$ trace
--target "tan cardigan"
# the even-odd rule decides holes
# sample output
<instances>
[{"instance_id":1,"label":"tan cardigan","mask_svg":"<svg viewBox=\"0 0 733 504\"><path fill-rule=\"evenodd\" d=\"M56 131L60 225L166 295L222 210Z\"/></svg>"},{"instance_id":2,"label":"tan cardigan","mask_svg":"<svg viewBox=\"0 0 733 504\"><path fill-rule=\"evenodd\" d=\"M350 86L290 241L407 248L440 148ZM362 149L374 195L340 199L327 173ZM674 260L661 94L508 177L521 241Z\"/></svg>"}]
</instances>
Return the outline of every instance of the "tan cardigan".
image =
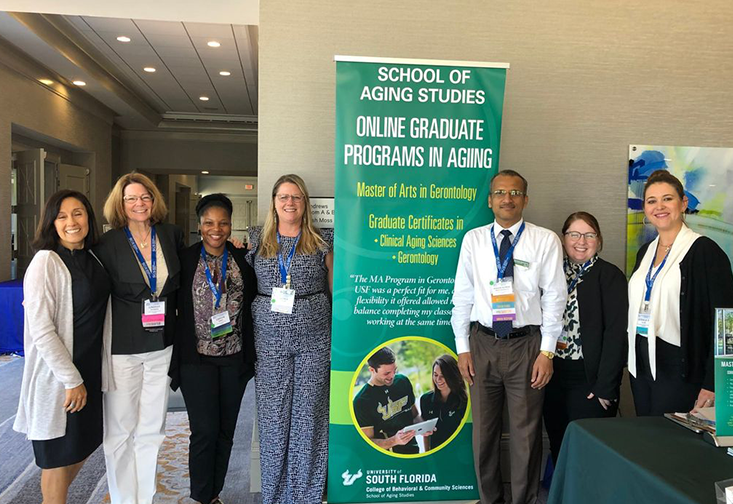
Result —
<instances>
[{"instance_id":1,"label":"tan cardigan","mask_svg":"<svg viewBox=\"0 0 733 504\"><path fill-rule=\"evenodd\" d=\"M25 274L23 285L24 293L24 340L25 362L18 410L13 429L26 435L29 440L45 440L63 437L66 432L66 414L63 407L66 389L75 388L84 382L72 361L73 349L73 308L71 275L61 258L54 251L42 250L34 256ZM111 305L109 300L103 330L102 375L102 391L115 389L111 373Z\"/></svg>"}]
</instances>

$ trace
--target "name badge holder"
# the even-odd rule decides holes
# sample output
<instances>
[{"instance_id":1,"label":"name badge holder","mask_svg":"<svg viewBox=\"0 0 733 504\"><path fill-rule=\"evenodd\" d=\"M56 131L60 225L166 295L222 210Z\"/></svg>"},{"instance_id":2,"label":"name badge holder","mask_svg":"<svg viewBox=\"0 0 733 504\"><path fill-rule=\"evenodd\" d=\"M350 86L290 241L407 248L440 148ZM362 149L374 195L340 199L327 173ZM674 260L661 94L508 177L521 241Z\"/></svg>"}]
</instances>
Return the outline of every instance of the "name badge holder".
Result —
<instances>
[{"instance_id":1,"label":"name badge holder","mask_svg":"<svg viewBox=\"0 0 733 504\"><path fill-rule=\"evenodd\" d=\"M651 261L649 269L645 279L646 289L643 302L637 318L637 333L643 336L647 336L651 321L651 294L654 283L658 275L663 268L669 255L671 249L666 252L666 253L662 261L652 277L652 272L654 265L654 260Z\"/></svg>"},{"instance_id":2,"label":"name badge holder","mask_svg":"<svg viewBox=\"0 0 733 504\"><path fill-rule=\"evenodd\" d=\"M515 295L513 289L513 277L504 277L507 268L509 263L512 259L514 250L525 228L525 223L523 223L519 230L510 247L503 262L500 261L500 257L493 226L491 229L491 236L497 267L497 280L490 284L491 297L492 319L492 323L501 322L512 321L516 320L516 312Z\"/></svg>"},{"instance_id":3,"label":"name badge holder","mask_svg":"<svg viewBox=\"0 0 733 504\"><path fill-rule=\"evenodd\" d=\"M148 279L150 290L152 295L150 299L143 300L141 304L141 322L144 329L149 332L157 332L163 330L165 325L166 305L165 299L158 298L156 295L157 287L157 244L155 227L151 226L150 236L151 238L151 267L148 266L143 255L135 241L128 227L124 228L128 240L144 272Z\"/></svg>"},{"instance_id":4,"label":"name badge holder","mask_svg":"<svg viewBox=\"0 0 733 504\"><path fill-rule=\"evenodd\" d=\"M295 298L295 290L291 288L291 277L289 272L293 258L295 254L296 247L301 235L299 233L289 253L286 261L284 261L279 249L277 255L282 287L275 287L272 289L271 302L271 311L286 314L292 314ZM281 245L281 238L278 231L277 236L278 245Z\"/></svg>"},{"instance_id":5,"label":"name badge holder","mask_svg":"<svg viewBox=\"0 0 733 504\"><path fill-rule=\"evenodd\" d=\"M569 335L567 330L563 329L561 333L561 335L558 339L556 346L557 350L563 350L567 348L569 343Z\"/></svg>"},{"instance_id":6,"label":"name badge holder","mask_svg":"<svg viewBox=\"0 0 733 504\"><path fill-rule=\"evenodd\" d=\"M231 333L233 329L226 303L226 296L224 293L226 286L226 281L228 265L228 249L225 248L222 260L222 267L221 278L218 285L213 281L213 277L206 258L206 251L202 244L201 251L201 257L203 261L205 269L205 273L208 285L214 296L213 314L210 320L210 328L212 339L216 339ZM220 311L220 306L224 306L223 311ZM222 298L224 301L222 305Z\"/></svg>"}]
</instances>

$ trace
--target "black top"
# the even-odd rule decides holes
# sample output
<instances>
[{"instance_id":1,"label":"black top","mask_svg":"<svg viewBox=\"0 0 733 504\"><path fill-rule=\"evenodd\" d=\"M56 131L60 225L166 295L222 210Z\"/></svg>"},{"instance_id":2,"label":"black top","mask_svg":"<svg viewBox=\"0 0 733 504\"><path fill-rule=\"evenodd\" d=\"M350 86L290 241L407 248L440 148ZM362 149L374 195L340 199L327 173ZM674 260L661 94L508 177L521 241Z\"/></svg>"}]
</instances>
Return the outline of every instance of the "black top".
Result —
<instances>
[{"instance_id":1,"label":"black top","mask_svg":"<svg viewBox=\"0 0 733 504\"><path fill-rule=\"evenodd\" d=\"M109 276L99 262L86 250L71 250L59 245L56 251L69 271L72 281L73 329L74 339L74 354L95 356L94 362L83 363L98 366L97 379L101 379L101 363L104 320L111 287Z\"/></svg>"},{"instance_id":2,"label":"black top","mask_svg":"<svg viewBox=\"0 0 733 504\"><path fill-rule=\"evenodd\" d=\"M680 319L681 377L684 381L700 384L702 388L714 391L714 352L715 308L733 308L733 275L730 262L724 251L710 238L703 236L695 241L679 265L681 272L680 303ZM639 249L634 270L636 271L651 241Z\"/></svg>"},{"instance_id":3,"label":"black top","mask_svg":"<svg viewBox=\"0 0 733 504\"><path fill-rule=\"evenodd\" d=\"M413 424L413 415L412 408L415 403L415 398L412 385L408 378L397 373L391 386L376 386L366 383L355 397L353 403L355 415L360 428L373 427L374 437L386 439L396 434L400 429ZM417 444L414 438L406 446L397 445L391 449L396 453L417 453Z\"/></svg>"},{"instance_id":4,"label":"black top","mask_svg":"<svg viewBox=\"0 0 733 504\"><path fill-rule=\"evenodd\" d=\"M437 417L436 431L428 438L432 449L436 448L448 440L458 428L465 415L467 407L467 400L461 401L456 393L451 393L445 402L441 401L438 395L434 390L424 394L420 398L420 409L423 420L429 420Z\"/></svg>"},{"instance_id":5,"label":"black top","mask_svg":"<svg viewBox=\"0 0 733 504\"><path fill-rule=\"evenodd\" d=\"M627 351L628 288L625 276L616 266L598 257L596 262L583 276L583 281L578 284L577 291L579 311L580 329L586 377L593 393L598 397L611 400L619 398L619 391L623 369L626 363Z\"/></svg>"},{"instance_id":6,"label":"black top","mask_svg":"<svg viewBox=\"0 0 733 504\"><path fill-rule=\"evenodd\" d=\"M180 364L195 364L200 363L202 358L197 349L197 339L195 328L192 286L201 255L202 241L185 249L180 253L181 273L181 285L178 291L178 299L177 304L179 311L170 375L172 379L171 387L176 390L180 384L179 368ZM231 257L235 260L241 271L244 288L244 299L236 322L241 329L243 351L239 353L246 363L253 364L256 359L254 341L251 308L251 304L256 294L256 282L253 269L245 259L247 250L234 247L231 243L226 243L227 248ZM217 359L221 357L211 357Z\"/></svg>"},{"instance_id":7,"label":"black top","mask_svg":"<svg viewBox=\"0 0 733 504\"><path fill-rule=\"evenodd\" d=\"M176 294L180 281L180 264L178 255L184 246L182 230L176 226L168 224L156 224L155 229L168 270L168 277L161 292L161 298L166 300L165 326L163 331L149 332L142 327L142 301L151 298L151 292L140 269L139 263L129 243L125 232L121 229L109 231L102 236L100 242L94 250L109 274L112 281L112 354L133 354L162 350L173 343L177 308L176 303Z\"/></svg>"}]
</instances>

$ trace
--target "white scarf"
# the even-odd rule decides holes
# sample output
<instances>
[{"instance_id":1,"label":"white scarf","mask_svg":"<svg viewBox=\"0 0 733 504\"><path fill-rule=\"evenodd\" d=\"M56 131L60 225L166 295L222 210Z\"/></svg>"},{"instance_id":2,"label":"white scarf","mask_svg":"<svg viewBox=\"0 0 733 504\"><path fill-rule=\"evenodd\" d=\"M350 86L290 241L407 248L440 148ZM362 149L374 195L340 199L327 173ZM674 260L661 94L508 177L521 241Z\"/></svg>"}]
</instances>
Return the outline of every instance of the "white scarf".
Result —
<instances>
[{"instance_id":1,"label":"white scarf","mask_svg":"<svg viewBox=\"0 0 733 504\"><path fill-rule=\"evenodd\" d=\"M635 346L637 330L637 320L646 289L645 280L650 267L656 255L659 238L658 236L650 244L636 271L632 276L629 283L628 339L628 368L631 375L636 377L636 353ZM684 224L673 243L665 264L655 280L655 285L663 285L665 276L674 268L679 268L679 264L688 252L695 240L701 236L693 231ZM650 318L647 336L649 353L649 361L652 377L656 380L656 320L665 320L668 315L668 305L660 301L662 297L660 293L661 289L652 289L650 301ZM674 316L679 316L675 312Z\"/></svg>"}]
</instances>

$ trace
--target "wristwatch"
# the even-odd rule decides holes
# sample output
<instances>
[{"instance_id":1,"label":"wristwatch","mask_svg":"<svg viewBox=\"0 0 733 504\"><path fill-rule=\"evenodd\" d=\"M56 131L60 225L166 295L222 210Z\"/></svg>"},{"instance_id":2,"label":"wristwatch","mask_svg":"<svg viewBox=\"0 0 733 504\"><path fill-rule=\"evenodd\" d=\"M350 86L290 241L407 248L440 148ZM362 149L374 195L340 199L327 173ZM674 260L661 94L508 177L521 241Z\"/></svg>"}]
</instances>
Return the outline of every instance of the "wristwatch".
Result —
<instances>
[{"instance_id":1,"label":"wristwatch","mask_svg":"<svg viewBox=\"0 0 733 504\"><path fill-rule=\"evenodd\" d=\"M544 350L541 350L540 353L546 357L551 360L555 357L555 354L552 352Z\"/></svg>"}]
</instances>

